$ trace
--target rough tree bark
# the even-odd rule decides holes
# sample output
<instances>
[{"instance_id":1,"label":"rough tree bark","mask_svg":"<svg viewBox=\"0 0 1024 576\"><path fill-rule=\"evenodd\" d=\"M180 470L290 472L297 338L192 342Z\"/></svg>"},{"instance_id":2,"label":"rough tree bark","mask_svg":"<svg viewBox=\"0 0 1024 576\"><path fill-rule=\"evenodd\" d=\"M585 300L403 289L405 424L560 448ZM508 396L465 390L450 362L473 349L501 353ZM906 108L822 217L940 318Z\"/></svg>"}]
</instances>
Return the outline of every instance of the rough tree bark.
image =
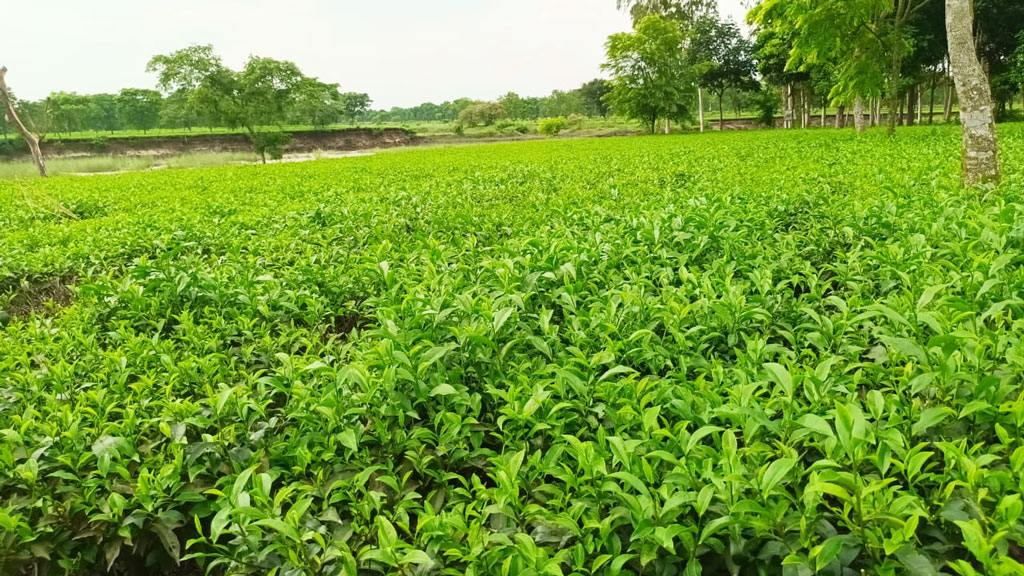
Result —
<instances>
[{"instance_id":1,"label":"rough tree bark","mask_svg":"<svg viewBox=\"0 0 1024 576\"><path fill-rule=\"evenodd\" d=\"M863 100L860 96L855 98L854 105L854 118L855 128L858 133L864 132L866 128L864 115Z\"/></svg>"},{"instance_id":2,"label":"rough tree bark","mask_svg":"<svg viewBox=\"0 0 1024 576\"><path fill-rule=\"evenodd\" d=\"M19 132L27 144L30 150L40 176L44 177L48 176L44 160L39 145L39 140L32 132L28 130L19 117L15 109L13 98L11 97L9 89L5 81L5 76L8 69L4 66L0 66L0 99L5 111L5 118L14 125L15 129Z\"/></svg>"},{"instance_id":3,"label":"rough tree bark","mask_svg":"<svg viewBox=\"0 0 1024 576\"><path fill-rule=\"evenodd\" d=\"M835 120L835 128L838 129L844 128L846 124L846 109L845 105L838 105L837 112Z\"/></svg>"},{"instance_id":4,"label":"rough tree bark","mask_svg":"<svg viewBox=\"0 0 1024 576\"><path fill-rule=\"evenodd\" d=\"M1001 176L998 153L998 144L994 119L990 86L981 63L978 58L973 34L974 16L972 0L946 0L946 24L952 73L959 97L961 120L963 128L963 180L968 186L999 181Z\"/></svg>"},{"instance_id":5,"label":"rough tree bark","mask_svg":"<svg viewBox=\"0 0 1024 576\"><path fill-rule=\"evenodd\" d=\"M949 123L951 119L954 92L950 66L947 59L945 66L944 104L943 115L944 123Z\"/></svg>"}]
</instances>

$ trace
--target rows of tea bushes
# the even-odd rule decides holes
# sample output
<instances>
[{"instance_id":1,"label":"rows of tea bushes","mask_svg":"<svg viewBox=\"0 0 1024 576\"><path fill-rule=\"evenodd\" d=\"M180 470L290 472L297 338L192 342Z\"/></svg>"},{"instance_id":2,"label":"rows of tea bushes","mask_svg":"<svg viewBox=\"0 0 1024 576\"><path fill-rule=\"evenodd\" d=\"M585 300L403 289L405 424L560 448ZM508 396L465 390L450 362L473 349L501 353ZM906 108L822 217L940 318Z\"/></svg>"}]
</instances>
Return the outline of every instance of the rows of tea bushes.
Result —
<instances>
[{"instance_id":1,"label":"rows of tea bushes","mask_svg":"<svg viewBox=\"0 0 1024 576\"><path fill-rule=\"evenodd\" d=\"M0 573L16 575L518 575L1012 575L1024 571L1024 437L1024 128L1006 125L1001 136L1008 178L999 189L971 191L959 187L958 133L954 128L906 130L895 138L839 132L755 133L525 143L403 152L334 161L0 183L0 519Z\"/></svg>"}]
</instances>

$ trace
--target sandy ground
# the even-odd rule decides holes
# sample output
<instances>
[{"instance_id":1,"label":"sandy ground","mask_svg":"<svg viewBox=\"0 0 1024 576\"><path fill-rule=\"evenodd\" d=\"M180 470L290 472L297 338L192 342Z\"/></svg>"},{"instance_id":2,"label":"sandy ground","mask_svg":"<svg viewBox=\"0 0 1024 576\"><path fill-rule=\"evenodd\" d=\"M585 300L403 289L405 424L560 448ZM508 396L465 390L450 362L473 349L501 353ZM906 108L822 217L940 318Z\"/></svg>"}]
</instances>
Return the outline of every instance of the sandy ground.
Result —
<instances>
[{"instance_id":1,"label":"sandy ground","mask_svg":"<svg viewBox=\"0 0 1024 576\"><path fill-rule=\"evenodd\" d=\"M292 163L305 162L323 159L332 159L367 156L374 155L373 151L362 150L364 151L335 152L327 151L317 153L291 154L286 154L282 159L276 160L268 160L266 164ZM136 170L123 170L121 171L89 172L73 172L67 174L77 176L88 176L117 174L138 171ZM164 164L158 164L142 171L150 171L167 169L171 166ZM249 162L230 162L223 165L244 165L261 164L260 160Z\"/></svg>"}]
</instances>

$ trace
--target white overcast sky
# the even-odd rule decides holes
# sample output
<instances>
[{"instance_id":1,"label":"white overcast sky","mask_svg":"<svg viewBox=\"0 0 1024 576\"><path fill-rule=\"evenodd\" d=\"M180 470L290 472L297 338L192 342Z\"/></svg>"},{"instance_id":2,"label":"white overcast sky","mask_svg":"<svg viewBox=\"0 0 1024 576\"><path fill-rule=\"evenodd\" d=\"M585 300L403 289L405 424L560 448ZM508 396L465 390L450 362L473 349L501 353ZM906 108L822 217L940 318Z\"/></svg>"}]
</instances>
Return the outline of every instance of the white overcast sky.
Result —
<instances>
[{"instance_id":1,"label":"white overcast sky","mask_svg":"<svg viewBox=\"0 0 1024 576\"><path fill-rule=\"evenodd\" d=\"M1 0L0 64L9 67L7 82L22 99L39 99L56 90L84 93L115 92L123 87L154 87L155 79L144 71L148 58L193 44L212 44L230 67L240 66L250 53L294 61L308 75L340 84L344 90L370 93L376 108L414 105L427 101L439 102L460 97L491 99L511 90L524 95L545 95L554 89L569 89L600 75L604 43L608 35L630 28L628 16L616 10L614 0L53 0ZM720 0L720 11L742 22L742 0Z\"/></svg>"}]
</instances>

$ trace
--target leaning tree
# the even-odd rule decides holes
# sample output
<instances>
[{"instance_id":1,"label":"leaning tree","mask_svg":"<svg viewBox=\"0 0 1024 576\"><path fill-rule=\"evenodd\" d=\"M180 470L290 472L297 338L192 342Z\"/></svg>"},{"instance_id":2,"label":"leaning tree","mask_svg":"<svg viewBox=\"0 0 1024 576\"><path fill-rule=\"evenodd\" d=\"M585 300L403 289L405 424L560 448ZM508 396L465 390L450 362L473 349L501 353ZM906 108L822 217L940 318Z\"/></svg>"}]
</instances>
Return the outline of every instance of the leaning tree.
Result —
<instances>
[{"instance_id":1,"label":"leaning tree","mask_svg":"<svg viewBox=\"0 0 1024 576\"><path fill-rule=\"evenodd\" d=\"M5 118L20 134L27 144L29 148L40 175L44 177L48 176L44 160L40 149L39 138L27 128L18 115L15 104L15 100L5 81L5 76L8 69L4 66L0 66L0 104L2 104L5 112Z\"/></svg>"}]
</instances>

